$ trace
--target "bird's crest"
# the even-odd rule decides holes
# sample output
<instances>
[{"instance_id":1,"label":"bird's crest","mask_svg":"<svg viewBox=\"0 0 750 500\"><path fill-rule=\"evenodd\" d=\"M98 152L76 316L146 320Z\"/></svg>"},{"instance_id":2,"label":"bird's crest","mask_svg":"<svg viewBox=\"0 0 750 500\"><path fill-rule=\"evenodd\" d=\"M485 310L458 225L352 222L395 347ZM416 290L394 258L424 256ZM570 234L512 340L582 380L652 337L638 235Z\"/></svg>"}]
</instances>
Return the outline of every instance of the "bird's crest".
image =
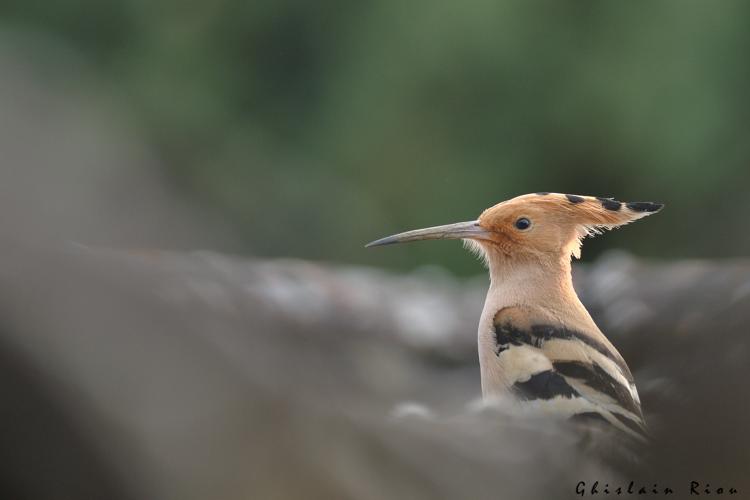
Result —
<instances>
[{"instance_id":1,"label":"bird's crest","mask_svg":"<svg viewBox=\"0 0 750 500\"><path fill-rule=\"evenodd\" d=\"M664 204L651 202L623 202L610 198L554 193L537 193L517 197L498 204L484 211L478 221L480 226L486 229L490 234L489 241L509 255L526 252L552 252L559 253L561 249L565 254L580 257L581 241L584 237L600 233L604 230L618 227L659 211Z\"/></svg>"}]
</instances>

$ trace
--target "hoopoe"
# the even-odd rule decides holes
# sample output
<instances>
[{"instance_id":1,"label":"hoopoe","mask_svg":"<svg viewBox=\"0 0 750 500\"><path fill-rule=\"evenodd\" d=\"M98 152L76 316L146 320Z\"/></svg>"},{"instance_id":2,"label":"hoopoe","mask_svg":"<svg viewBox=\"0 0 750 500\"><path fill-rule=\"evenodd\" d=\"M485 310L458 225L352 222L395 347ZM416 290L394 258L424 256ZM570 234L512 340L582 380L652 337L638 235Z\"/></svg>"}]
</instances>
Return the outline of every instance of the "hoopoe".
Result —
<instances>
[{"instance_id":1,"label":"hoopoe","mask_svg":"<svg viewBox=\"0 0 750 500\"><path fill-rule=\"evenodd\" d=\"M478 346L483 398L490 399L511 395L524 407L568 418L604 421L640 440L645 434L645 426L638 394L631 371L618 351L600 330L577 296L572 283L571 257L579 258L583 238L623 225L659 211L664 205L651 202L625 203L608 198L552 193L537 193L520 196L498 204L484 211L477 220L405 232L370 242L367 247L430 239L461 239L483 259L489 269L490 283L478 329Z\"/></svg>"}]
</instances>

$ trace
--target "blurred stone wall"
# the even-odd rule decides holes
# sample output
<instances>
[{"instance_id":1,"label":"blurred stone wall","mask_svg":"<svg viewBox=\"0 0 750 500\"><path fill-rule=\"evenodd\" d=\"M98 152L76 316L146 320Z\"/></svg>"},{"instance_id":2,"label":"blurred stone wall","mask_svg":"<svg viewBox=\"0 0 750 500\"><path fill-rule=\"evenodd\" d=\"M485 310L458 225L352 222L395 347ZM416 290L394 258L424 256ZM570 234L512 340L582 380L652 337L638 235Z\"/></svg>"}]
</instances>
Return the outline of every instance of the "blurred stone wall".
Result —
<instances>
[{"instance_id":1,"label":"blurred stone wall","mask_svg":"<svg viewBox=\"0 0 750 500\"><path fill-rule=\"evenodd\" d=\"M3 475L15 498L77 498L104 495L109 498L539 498L570 495L579 480L622 481L632 479L681 487L700 477L746 490L748 401L742 397L749 368L746 336L750 275L748 263L647 263L616 253L576 272L578 289L633 368L654 437L653 446L637 452L638 461L624 460L606 445L591 451L577 434L555 422L525 418L503 408L483 409L477 403L479 386L474 333L483 286L432 274L394 276L368 269L331 267L300 261L263 261L209 253L123 252L77 247L58 252L38 252L7 260L0 282L4 372L3 435L12 446L4 448Z\"/></svg>"}]
</instances>

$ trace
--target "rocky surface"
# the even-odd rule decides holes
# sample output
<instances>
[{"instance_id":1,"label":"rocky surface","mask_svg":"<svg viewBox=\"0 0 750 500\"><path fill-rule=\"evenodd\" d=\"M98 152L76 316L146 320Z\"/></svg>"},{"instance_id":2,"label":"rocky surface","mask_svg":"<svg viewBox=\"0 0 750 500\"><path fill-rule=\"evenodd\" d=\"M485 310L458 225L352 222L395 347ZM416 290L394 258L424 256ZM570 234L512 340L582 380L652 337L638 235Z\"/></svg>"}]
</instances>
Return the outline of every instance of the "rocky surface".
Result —
<instances>
[{"instance_id":1,"label":"rocky surface","mask_svg":"<svg viewBox=\"0 0 750 500\"><path fill-rule=\"evenodd\" d=\"M748 446L746 384L749 369L746 330L750 308L750 266L745 262L643 262L624 254L612 254L576 272L577 288L597 319L632 365L654 435L654 445L637 453L638 463L586 446L580 435L561 425L516 415L510 408L483 408L477 404L479 381L475 350L475 329L485 287L484 280L460 281L433 270L397 276L375 270L321 265L303 261L246 259L205 252L122 252L71 246L56 252L14 252L1 274L3 383L6 405L3 420L5 482L14 498L542 498L571 496L578 481L643 481L683 489L694 479L747 489Z\"/></svg>"}]
</instances>

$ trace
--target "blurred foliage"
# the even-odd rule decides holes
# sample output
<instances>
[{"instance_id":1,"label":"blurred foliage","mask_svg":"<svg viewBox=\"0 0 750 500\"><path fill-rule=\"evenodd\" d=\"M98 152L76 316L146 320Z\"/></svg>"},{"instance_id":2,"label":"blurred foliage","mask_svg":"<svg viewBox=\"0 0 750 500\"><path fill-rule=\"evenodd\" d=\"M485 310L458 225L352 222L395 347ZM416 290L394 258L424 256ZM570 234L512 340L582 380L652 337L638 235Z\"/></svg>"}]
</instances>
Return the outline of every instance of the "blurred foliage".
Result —
<instances>
[{"instance_id":1,"label":"blurred foliage","mask_svg":"<svg viewBox=\"0 0 750 500\"><path fill-rule=\"evenodd\" d=\"M15 0L0 4L0 29L76 53L100 84L120 105L143 138L159 153L170 177L196 201L220 211L245 238L247 252L405 267L426 263L443 263L459 273L479 271L456 243L423 243L365 252L362 243L404 229L471 219L493 203L526 192L555 191L667 202L667 209L656 217L585 245L586 259L608 247L621 246L643 255L671 257L748 255L750 234L746 229L750 208L750 107L746 92L750 85L750 3L739 1L578 2L540 1L489 1L443 2L383 0L377 2L305 1L124 2Z\"/></svg>"}]
</instances>

